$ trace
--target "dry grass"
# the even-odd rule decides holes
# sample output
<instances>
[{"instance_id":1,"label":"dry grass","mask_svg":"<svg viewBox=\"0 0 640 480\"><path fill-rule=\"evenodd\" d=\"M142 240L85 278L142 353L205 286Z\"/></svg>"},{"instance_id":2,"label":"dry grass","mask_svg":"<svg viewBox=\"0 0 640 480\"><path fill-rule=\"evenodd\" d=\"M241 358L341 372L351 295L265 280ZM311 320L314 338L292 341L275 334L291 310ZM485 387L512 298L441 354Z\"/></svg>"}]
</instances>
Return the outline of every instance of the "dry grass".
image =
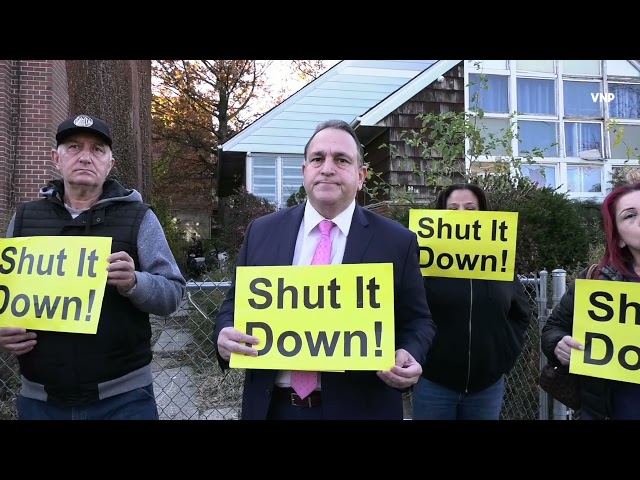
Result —
<instances>
[{"instance_id":1,"label":"dry grass","mask_svg":"<svg viewBox=\"0 0 640 480\"><path fill-rule=\"evenodd\" d=\"M0 420L13 420L17 419L17 414L15 406L17 397L20 387L20 381L18 376L14 376L6 381L0 381Z\"/></svg>"},{"instance_id":2,"label":"dry grass","mask_svg":"<svg viewBox=\"0 0 640 480\"><path fill-rule=\"evenodd\" d=\"M241 408L242 395L244 378L244 370L231 369L222 374L217 366L216 371L204 373L193 378L194 382L198 385L197 402L200 410L218 409L221 407L229 407L234 409L239 412Z\"/></svg>"}]
</instances>

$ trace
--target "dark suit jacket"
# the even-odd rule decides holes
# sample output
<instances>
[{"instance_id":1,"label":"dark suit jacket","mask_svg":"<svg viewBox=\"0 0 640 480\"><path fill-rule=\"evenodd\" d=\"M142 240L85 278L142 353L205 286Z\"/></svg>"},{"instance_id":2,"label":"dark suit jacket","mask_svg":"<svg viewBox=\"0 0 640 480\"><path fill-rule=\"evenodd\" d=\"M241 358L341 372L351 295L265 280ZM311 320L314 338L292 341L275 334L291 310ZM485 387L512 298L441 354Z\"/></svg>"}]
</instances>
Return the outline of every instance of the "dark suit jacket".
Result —
<instances>
[{"instance_id":1,"label":"dark suit jacket","mask_svg":"<svg viewBox=\"0 0 640 480\"><path fill-rule=\"evenodd\" d=\"M435 328L427 302L422 275L419 266L419 253L416 235L399 223L356 205L345 249L343 264L369 263L392 263L394 274L395 316L395 333L396 349L407 349L419 363L423 364L435 333ZM322 410L325 419L403 419L402 392L387 385L372 371L347 371L343 373L322 372ZM299 205L255 219L248 226L238 260L237 266L292 265L297 236L304 212L304 205ZM277 370L246 369L241 419L266 419L277 373ZM225 299L216 318L213 339L216 346L220 330L234 324L235 281ZM218 355L219 364L223 370L230 366Z\"/></svg>"}]
</instances>

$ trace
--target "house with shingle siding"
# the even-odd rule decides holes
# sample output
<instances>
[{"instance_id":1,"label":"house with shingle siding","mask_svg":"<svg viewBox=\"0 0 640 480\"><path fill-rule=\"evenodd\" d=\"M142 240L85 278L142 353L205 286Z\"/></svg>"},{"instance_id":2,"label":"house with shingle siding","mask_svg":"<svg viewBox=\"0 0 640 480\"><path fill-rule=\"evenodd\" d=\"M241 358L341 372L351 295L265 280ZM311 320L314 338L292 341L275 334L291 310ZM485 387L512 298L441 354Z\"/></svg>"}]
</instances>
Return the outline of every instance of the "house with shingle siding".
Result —
<instances>
[{"instance_id":1,"label":"house with shingle siding","mask_svg":"<svg viewBox=\"0 0 640 480\"><path fill-rule=\"evenodd\" d=\"M516 128L519 136L511 146L516 157L536 147L544 151L544 156L521 168L524 175L576 198L604 198L615 172L630 165L636 166L640 139L640 61L631 60L342 60L219 147L219 205L223 206L226 198L241 186L283 208L291 194L301 187L304 146L319 122L332 118L344 119L353 126L365 150L365 160L387 183L411 188L418 199L430 199L432 194L414 169L426 169L421 152L406 145L402 137L404 131L420 128L418 113L468 112L474 92L479 92L478 106L485 112L480 124L486 133L497 133L506 128ZM495 150L495 155L479 159L483 171L491 171L492 164L506 152ZM616 135L607 127L612 120L624 129L624 144L615 144ZM488 88L481 88L481 77Z\"/></svg>"}]
</instances>

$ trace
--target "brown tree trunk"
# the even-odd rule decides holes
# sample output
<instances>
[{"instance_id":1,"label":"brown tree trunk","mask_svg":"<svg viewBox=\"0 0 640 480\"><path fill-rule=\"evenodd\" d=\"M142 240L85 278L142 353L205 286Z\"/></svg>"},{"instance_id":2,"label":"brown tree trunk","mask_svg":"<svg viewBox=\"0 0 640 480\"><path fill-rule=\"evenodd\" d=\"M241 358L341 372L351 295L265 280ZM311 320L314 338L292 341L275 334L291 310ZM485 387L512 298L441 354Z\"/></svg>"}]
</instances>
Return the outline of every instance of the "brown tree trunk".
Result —
<instances>
[{"instance_id":1,"label":"brown tree trunk","mask_svg":"<svg viewBox=\"0 0 640 480\"><path fill-rule=\"evenodd\" d=\"M84 113L97 116L108 123L112 132L115 163L114 171L125 187L137 189L142 195L144 201L148 203L152 201L151 174L151 60L67 60L66 65L69 96L69 115Z\"/></svg>"}]
</instances>

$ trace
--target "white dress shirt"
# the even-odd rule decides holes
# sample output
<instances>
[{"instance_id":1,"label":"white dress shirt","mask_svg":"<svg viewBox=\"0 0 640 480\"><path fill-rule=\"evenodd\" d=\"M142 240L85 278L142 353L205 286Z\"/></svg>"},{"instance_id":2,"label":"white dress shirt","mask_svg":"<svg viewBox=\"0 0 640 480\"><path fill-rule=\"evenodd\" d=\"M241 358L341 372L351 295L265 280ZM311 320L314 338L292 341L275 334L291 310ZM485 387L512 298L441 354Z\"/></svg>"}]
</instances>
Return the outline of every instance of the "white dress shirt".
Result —
<instances>
[{"instance_id":1,"label":"white dress shirt","mask_svg":"<svg viewBox=\"0 0 640 480\"><path fill-rule=\"evenodd\" d=\"M292 265L310 265L316 248L321 238L321 234L318 226L325 218L315 210L308 201L306 201L304 215L298 232ZM336 218L326 220L331 220L337 225L331 231L330 235L332 242L332 246L330 264L341 264L344 254L346 243L350 228L352 219L356 204L354 199L347 209L341 212ZM291 371L279 371L276 380L276 386L287 388L291 386L290 381ZM321 388L321 375L319 375L316 391Z\"/></svg>"}]
</instances>

